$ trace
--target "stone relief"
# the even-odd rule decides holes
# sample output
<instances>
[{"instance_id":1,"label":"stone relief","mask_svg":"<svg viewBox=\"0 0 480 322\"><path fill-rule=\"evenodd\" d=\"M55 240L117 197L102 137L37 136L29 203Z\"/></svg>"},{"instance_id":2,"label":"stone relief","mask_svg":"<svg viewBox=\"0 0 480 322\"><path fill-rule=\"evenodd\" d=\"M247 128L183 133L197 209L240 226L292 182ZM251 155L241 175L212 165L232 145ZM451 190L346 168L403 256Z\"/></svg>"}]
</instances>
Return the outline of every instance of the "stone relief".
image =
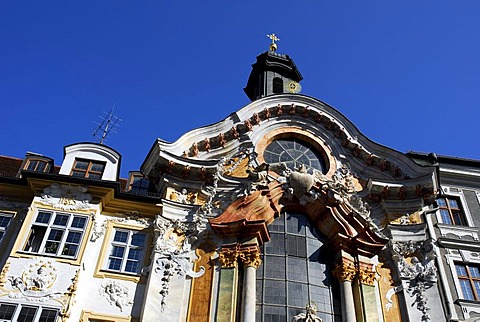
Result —
<instances>
[{"instance_id":1,"label":"stone relief","mask_svg":"<svg viewBox=\"0 0 480 322\"><path fill-rule=\"evenodd\" d=\"M44 189L42 194L39 203L45 205L55 208L63 210L82 210L90 208L90 201L92 200L92 196L87 193L88 189L87 187L81 186L64 185L56 183L54 183Z\"/></svg>"},{"instance_id":2,"label":"stone relief","mask_svg":"<svg viewBox=\"0 0 480 322\"><path fill-rule=\"evenodd\" d=\"M94 223L93 224L92 234L90 240L90 241L94 242L104 235L106 228L106 226L107 222L105 221L100 222L96 216L93 216Z\"/></svg>"},{"instance_id":3,"label":"stone relief","mask_svg":"<svg viewBox=\"0 0 480 322\"><path fill-rule=\"evenodd\" d=\"M201 277L205 271L204 266L200 267L200 271L196 272L191 269L192 263L190 259L191 255L191 245L197 240L198 231L196 222L188 223L177 221L172 221L158 216L155 225L155 237L153 253L155 260L153 267L154 272L161 275L161 289L160 293L162 297L161 306L163 311L166 304L166 299L169 292L169 286L171 278L176 275L179 278L186 276L193 278Z\"/></svg>"},{"instance_id":4,"label":"stone relief","mask_svg":"<svg viewBox=\"0 0 480 322\"><path fill-rule=\"evenodd\" d=\"M292 318L292 322L323 322L323 319L322 319L317 316L316 315L317 309L316 305L313 301L309 301L306 306L306 313L301 313L297 315Z\"/></svg>"},{"instance_id":5,"label":"stone relief","mask_svg":"<svg viewBox=\"0 0 480 322\"><path fill-rule=\"evenodd\" d=\"M392 243L393 259L397 267L400 279L407 282L408 288L405 290L414 297L417 304L417 309L422 312L422 321L432 321L429 313L430 309L427 304L428 300L426 290L432 287L437 282L437 269L435 266L435 256L433 240L429 240L422 242L416 242L412 241L404 242L396 242ZM391 297L395 293L403 290L403 284L391 289L387 293L387 301L386 308L389 309L392 305ZM410 258L410 263L405 259Z\"/></svg>"},{"instance_id":6,"label":"stone relief","mask_svg":"<svg viewBox=\"0 0 480 322\"><path fill-rule=\"evenodd\" d=\"M8 293L9 298L24 298L30 301L37 301L42 302L49 299L61 297L62 293L52 289L57 278L57 270L51 261L40 260L32 263L24 270L21 276L8 276L11 287L15 290Z\"/></svg>"},{"instance_id":7,"label":"stone relief","mask_svg":"<svg viewBox=\"0 0 480 322\"><path fill-rule=\"evenodd\" d=\"M104 296L110 304L119 308L121 312L128 306L132 306L133 302L129 300L129 292L127 288L118 282L114 280L108 280L103 282L100 291L100 295Z\"/></svg>"}]
</instances>

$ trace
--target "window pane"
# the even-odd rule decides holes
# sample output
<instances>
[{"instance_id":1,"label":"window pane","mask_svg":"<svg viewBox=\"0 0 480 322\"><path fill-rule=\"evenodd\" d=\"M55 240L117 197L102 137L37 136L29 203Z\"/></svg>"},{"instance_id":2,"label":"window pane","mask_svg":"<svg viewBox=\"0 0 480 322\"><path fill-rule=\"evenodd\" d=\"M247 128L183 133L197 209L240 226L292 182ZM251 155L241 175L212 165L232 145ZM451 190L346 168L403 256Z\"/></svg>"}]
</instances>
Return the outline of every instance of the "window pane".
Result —
<instances>
[{"instance_id":1,"label":"window pane","mask_svg":"<svg viewBox=\"0 0 480 322\"><path fill-rule=\"evenodd\" d=\"M56 229L51 229L48 239L48 240L53 241L60 241L62 239L63 233L65 231Z\"/></svg>"},{"instance_id":2,"label":"window pane","mask_svg":"<svg viewBox=\"0 0 480 322\"><path fill-rule=\"evenodd\" d=\"M446 202L444 198L440 198L436 200L438 201L437 202L440 207L446 207Z\"/></svg>"},{"instance_id":3,"label":"window pane","mask_svg":"<svg viewBox=\"0 0 480 322\"><path fill-rule=\"evenodd\" d=\"M136 273L138 268L138 262L134 261L133 261L128 260L125 267L125 271L128 272Z\"/></svg>"},{"instance_id":4,"label":"window pane","mask_svg":"<svg viewBox=\"0 0 480 322\"><path fill-rule=\"evenodd\" d=\"M464 298L464 299L473 300L475 299L473 293L473 291L471 287L470 282L469 280L465 280L461 279L459 280L461 287L462 291Z\"/></svg>"},{"instance_id":5,"label":"window pane","mask_svg":"<svg viewBox=\"0 0 480 322\"><path fill-rule=\"evenodd\" d=\"M99 174L89 173L88 178L92 179L96 179L97 180L101 179L102 175Z\"/></svg>"},{"instance_id":6,"label":"window pane","mask_svg":"<svg viewBox=\"0 0 480 322\"><path fill-rule=\"evenodd\" d=\"M88 165L89 163L85 161L81 161L77 160L74 167L75 169L79 169L86 170L88 169Z\"/></svg>"},{"instance_id":7,"label":"window pane","mask_svg":"<svg viewBox=\"0 0 480 322\"><path fill-rule=\"evenodd\" d=\"M281 256L269 256L265 257L265 278L285 279L285 257Z\"/></svg>"},{"instance_id":8,"label":"window pane","mask_svg":"<svg viewBox=\"0 0 480 322\"><path fill-rule=\"evenodd\" d=\"M451 217L450 219L449 211L445 209L440 209L440 213L442 218L443 223L448 224L452 224Z\"/></svg>"},{"instance_id":9,"label":"window pane","mask_svg":"<svg viewBox=\"0 0 480 322\"><path fill-rule=\"evenodd\" d=\"M37 167L36 167L35 171L38 172L44 172L47 165L48 164L44 161L38 161Z\"/></svg>"},{"instance_id":10,"label":"window pane","mask_svg":"<svg viewBox=\"0 0 480 322\"><path fill-rule=\"evenodd\" d=\"M458 211L452 211L453 221L454 224L458 225L462 225L463 223L463 219L462 214Z\"/></svg>"},{"instance_id":11,"label":"window pane","mask_svg":"<svg viewBox=\"0 0 480 322\"><path fill-rule=\"evenodd\" d=\"M104 164L98 163L92 163L91 169L89 170L96 172L103 172L104 168Z\"/></svg>"},{"instance_id":12,"label":"window pane","mask_svg":"<svg viewBox=\"0 0 480 322\"><path fill-rule=\"evenodd\" d=\"M264 321L273 322L283 322L287 321L286 312L286 308L282 307L265 306L264 311Z\"/></svg>"},{"instance_id":13,"label":"window pane","mask_svg":"<svg viewBox=\"0 0 480 322\"><path fill-rule=\"evenodd\" d=\"M41 223L48 224L51 216L51 213L43 212L39 212L37 216L36 222L39 223Z\"/></svg>"},{"instance_id":14,"label":"window pane","mask_svg":"<svg viewBox=\"0 0 480 322\"><path fill-rule=\"evenodd\" d=\"M126 243L128 238L128 232L121 231L117 231L115 232L114 241L117 242Z\"/></svg>"},{"instance_id":15,"label":"window pane","mask_svg":"<svg viewBox=\"0 0 480 322\"><path fill-rule=\"evenodd\" d=\"M72 176L75 177L83 177L81 178L85 177L86 173L84 172L76 171L72 171Z\"/></svg>"},{"instance_id":16,"label":"window pane","mask_svg":"<svg viewBox=\"0 0 480 322\"><path fill-rule=\"evenodd\" d=\"M469 267L470 271L471 277L478 278L480 277L480 271L478 267L471 266Z\"/></svg>"},{"instance_id":17,"label":"window pane","mask_svg":"<svg viewBox=\"0 0 480 322\"><path fill-rule=\"evenodd\" d=\"M448 199L449 205L451 208L455 208L458 209L459 207L457 201L454 199Z\"/></svg>"},{"instance_id":18,"label":"window pane","mask_svg":"<svg viewBox=\"0 0 480 322\"><path fill-rule=\"evenodd\" d=\"M265 253L268 254L275 254L284 255L285 253L285 238L283 234L272 233L271 236L271 240L265 244Z\"/></svg>"},{"instance_id":19,"label":"window pane","mask_svg":"<svg viewBox=\"0 0 480 322\"><path fill-rule=\"evenodd\" d=\"M288 271L287 278L290 280L303 282L307 283L307 263L305 259L295 258L290 257L288 258L287 259L288 266Z\"/></svg>"},{"instance_id":20,"label":"window pane","mask_svg":"<svg viewBox=\"0 0 480 322\"><path fill-rule=\"evenodd\" d=\"M47 309L43 309L42 311L38 322L55 322L57 315L58 311L57 310Z\"/></svg>"},{"instance_id":21,"label":"window pane","mask_svg":"<svg viewBox=\"0 0 480 322\"><path fill-rule=\"evenodd\" d=\"M145 244L145 234L139 233L133 233L132 236L131 245L136 246L144 246Z\"/></svg>"},{"instance_id":22,"label":"window pane","mask_svg":"<svg viewBox=\"0 0 480 322\"><path fill-rule=\"evenodd\" d=\"M62 255L69 256L75 256L78 248L78 246L74 244L65 244L62 251Z\"/></svg>"},{"instance_id":23,"label":"window pane","mask_svg":"<svg viewBox=\"0 0 480 322\"><path fill-rule=\"evenodd\" d=\"M69 232L67 237L66 242L69 243L79 244L82 234L78 232Z\"/></svg>"},{"instance_id":24,"label":"window pane","mask_svg":"<svg viewBox=\"0 0 480 322\"><path fill-rule=\"evenodd\" d=\"M112 249L112 251L111 256L114 257L123 258L125 248L124 247L114 246Z\"/></svg>"},{"instance_id":25,"label":"window pane","mask_svg":"<svg viewBox=\"0 0 480 322\"><path fill-rule=\"evenodd\" d=\"M304 308L306 304L308 301L308 288L307 284L290 282L288 284L288 305L290 306L294 306L302 308Z\"/></svg>"},{"instance_id":26,"label":"window pane","mask_svg":"<svg viewBox=\"0 0 480 322\"><path fill-rule=\"evenodd\" d=\"M457 275L460 276L467 276L467 274L466 267L462 265L456 264L455 267L456 267Z\"/></svg>"},{"instance_id":27,"label":"window pane","mask_svg":"<svg viewBox=\"0 0 480 322\"><path fill-rule=\"evenodd\" d=\"M56 254L58 249L59 243L57 242L53 242L48 241L45 245L45 253L52 254Z\"/></svg>"},{"instance_id":28,"label":"window pane","mask_svg":"<svg viewBox=\"0 0 480 322\"><path fill-rule=\"evenodd\" d=\"M54 225L62 226L66 226L68 221L70 217L69 215L65 215L57 214L54 221Z\"/></svg>"},{"instance_id":29,"label":"window pane","mask_svg":"<svg viewBox=\"0 0 480 322\"><path fill-rule=\"evenodd\" d=\"M285 281L284 281L265 280L265 295L264 297L265 303L286 305L286 298Z\"/></svg>"},{"instance_id":30,"label":"window pane","mask_svg":"<svg viewBox=\"0 0 480 322\"><path fill-rule=\"evenodd\" d=\"M111 258L110 257L108 268L114 270L120 271L121 267L121 259Z\"/></svg>"},{"instance_id":31,"label":"window pane","mask_svg":"<svg viewBox=\"0 0 480 322\"><path fill-rule=\"evenodd\" d=\"M5 304L3 303L1 304L0 305L0 319L11 320L13 316L16 306L16 305Z\"/></svg>"},{"instance_id":32,"label":"window pane","mask_svg":"<svg viewBox=\"0 0 480 322\"><path fill-rule=\"evenodd\" d=\"M32 322L35 316L37 309L38 308L32 307L23 306L17 319L18 322Z\"/></svg>"},{"instance_id":33,"label":"window pane","mask_svg":"<svg viewBox=\"0 0 480 322\"><path fill-rule=\"evenodd\" d=\"M11 219L11 216L1 215L0 216L0 227L5 228L7 227Z\"/></svg>"},{"instance_id":34,"label":"window pane","mask_svg":"<svg viewBox=\"0 0 480 322\"><path fill-rule=\"evenodd\" d=\"M139 261L141 259L142 251L137 249L130 249L128 255L128 259Z\"/></svg>"},{"instance_id":35,"label":"window pane","mask_svg":"<svg viewBox=\"0 0 480 322\"><path fill-rule=\"evenodd\" d=\"M72 222L71 227L76 228L83 229L85 226L86 222L86 218L82 217L75 216Z\"/></svg>"}]
</instances>

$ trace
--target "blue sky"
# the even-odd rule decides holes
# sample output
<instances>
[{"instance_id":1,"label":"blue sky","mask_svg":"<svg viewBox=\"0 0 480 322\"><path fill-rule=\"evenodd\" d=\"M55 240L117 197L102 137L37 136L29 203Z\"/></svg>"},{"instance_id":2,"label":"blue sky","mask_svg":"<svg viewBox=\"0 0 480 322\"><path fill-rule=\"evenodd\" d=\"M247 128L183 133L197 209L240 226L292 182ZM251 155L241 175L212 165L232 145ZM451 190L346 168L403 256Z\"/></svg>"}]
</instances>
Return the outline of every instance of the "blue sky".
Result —
<instances>
[{"instance_id":1,"label":"blue sky","mask_svg":"<svg viewBox=\"0 0 480 322\"><path fill-rule=\"evenodd\" d=\"M156 138L173 141L189 130L219 121L250 102L243 91L256 56L268 48L267 33L276 33L280 39L278 52L291 56L304 77L302 93L325 101L343 113L370 139L403 152L411 150L479 159L478 128L480 93L480 1L384 1L154 1L0 1L0 154L22 158L28 150L55 158L56 165L63 159L63 147L76 142L93 141L94 122L115 103L115 114L123 120L117 134L113 134L106 144L123 154L121 176L139 168Z\"/></svg>"}]
</instances>

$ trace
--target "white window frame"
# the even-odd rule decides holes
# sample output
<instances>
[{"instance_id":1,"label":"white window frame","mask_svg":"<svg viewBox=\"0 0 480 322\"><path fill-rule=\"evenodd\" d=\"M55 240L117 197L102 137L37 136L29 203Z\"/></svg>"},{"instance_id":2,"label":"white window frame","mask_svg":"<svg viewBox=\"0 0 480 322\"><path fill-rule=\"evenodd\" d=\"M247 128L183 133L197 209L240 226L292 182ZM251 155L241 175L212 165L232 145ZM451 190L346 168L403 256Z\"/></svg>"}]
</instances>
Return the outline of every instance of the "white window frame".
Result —
<instances>
[{"instance_id":1,"label":"white window frame","mask_svg":"<svg viewBox=\"0 0 480 322\"><path fill-rule=\"evenodd\" d=\"M452 186L448 186L442 185L441 189L444 191L445 195L444 197L449 198L453 198L458 200L463 214L466 226L462 226L465 227L474 227L474 223L467 205L466 199L461 191L462 187ZM440 223L448 225L444 223L439 208L436 212L437 220ZM456 192L451 189L456 189L461 190ZM453 227L457 226L461 227L460 225L450 225Z\"/></svg>"},{"instance_id":2,"label":"white window frame","mask_svg":"<svg viewBox=\"0 0 480 322\"><path fill-rule=\"evenodd\" d=\"M2 211L0 211L0 217L10 218L9 219L9 221L5 227L0 226L0 243L1 243L6 234L7 230L13 219L14 214Z\"/></svg>"},{"instance_id":3,"label":"white window frame","mask_svg":"<svg viewBox=\"0 0 480 322\"><path fill-rule=\"evenodd\" d=\"M12 317L13 318L9 320L5 319L0 319L0 322L10 322L17 321L19 315L23 307L35 308L36 312L34 318L31 322L38 322L40 318L42 311L47 309L49 310L53 310L57 312L57 314L55 318L55 321L59 321L60 313L60 309L56 307L45 306L41 306L29 304L24 304L7 302L1 301L0 305L3 305L16 306L13 313Z\"/></svg>"},{"instance_id":4,"label":"white window frame","mask_svg":"<svg viewBox=\"0 0 480 322\"><path fill-rule=\"evenodd\" d=\"M148 239L148 234L139 230L120 228L114 227L113 231L109 245L107 255L105 259L105 269L112 272L128 274L139 275L142 268L144 264L146 253L146 244ZM128 261L128 257L129 251L134 249L141 250L141 254L139 259L137 261L138 264L136 272L132 272L125 270ZM109 267L111 257L118 259L121 257L116 256L112 256L112 251L115 246L124 248L123 256L121 258L121 262L120 269L114 269ZM144 236L145 240L145 244L141 246L132 245L132 236L135 234L140 234ZM115 236L117 232L123 232L128 234L126 242L121 242L115 241Z\"/></svg>"},{"instance_id":5,"label":"white window frame","mask_svg":"<svg viewBox=\"0 0 480 322\"><path fill-rule=\"evenodd\" d=\"M23 251L28 253L37 254L55 257L73 259L77 258L83 241L88 224L88 216L84 215L62 212L39 209L35 212L35 216L30 227L30 231L24 245ZM55 253L50 252L46 252L46 245L49 240L52 229L63 231L61 239L57 241L51 241L59 244ZM32 250L33 245L30 245L30 249L28 249L28 243L30 239L35 232L33 228L34 226L45 229L43 236L38 237L42 239L38 247L38 251ZM68 244L78 245L74 255L66 255L62 254L64 247ZM65 226L54 224L54 220L58 215L69 216ZM85 223L83 228L72 227L73 218L85 218ZM80 238L78 242L79 243L67 242L67 238L70 232L75 233L80 233ZM47 223L36 222L41 213L51 214Z\"/></svg>"}]
</instances>

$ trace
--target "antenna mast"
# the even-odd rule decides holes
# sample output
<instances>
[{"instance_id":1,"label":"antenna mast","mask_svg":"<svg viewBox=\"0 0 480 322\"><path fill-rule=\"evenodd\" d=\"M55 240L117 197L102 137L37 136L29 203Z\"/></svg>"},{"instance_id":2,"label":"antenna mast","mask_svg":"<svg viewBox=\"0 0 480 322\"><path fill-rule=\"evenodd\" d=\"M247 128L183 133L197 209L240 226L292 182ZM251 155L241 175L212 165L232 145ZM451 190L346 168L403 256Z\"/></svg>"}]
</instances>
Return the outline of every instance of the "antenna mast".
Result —
<instances>
[{"instance_id":1,"label":"antenna mast","mask_svg":"<svg viewBox=\"0 0 480 322\"><path fill-rule=\"evenodd\" d=\"M106 115L100 116L101 123L93 122L99 126L93 131L93 136L99 140L98 144L103 144L109 137L110 132L117 133L116 128L122 120L119 118L113 115L114 110L115 106L115 102L109 112L102 112Z\"/></svg>"}]
</instances>

